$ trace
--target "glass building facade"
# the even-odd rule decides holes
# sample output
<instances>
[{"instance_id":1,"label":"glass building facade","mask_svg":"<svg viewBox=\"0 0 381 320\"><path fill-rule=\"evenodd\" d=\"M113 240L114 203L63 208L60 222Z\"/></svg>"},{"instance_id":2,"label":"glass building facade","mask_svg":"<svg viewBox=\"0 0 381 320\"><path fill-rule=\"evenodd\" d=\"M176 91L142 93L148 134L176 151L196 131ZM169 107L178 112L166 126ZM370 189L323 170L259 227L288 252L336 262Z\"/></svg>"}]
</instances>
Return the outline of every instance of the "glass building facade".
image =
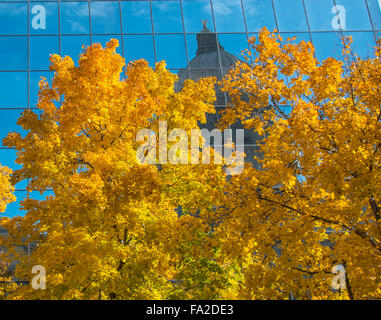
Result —
<instances>
[{"instance_id":1,"label":"glass building facade","mask_svg":"<svg viewBox=\"0 0 381 320\"><path fill-rule=\"evenodd\" d=\"M84 45L99 42L103 45L111 38L119 39L120 46L117 51L128 61L143 58L153 66L157 61L165 60L169 69L176 73L189 69L189 63L197 56L197 35L203 27L202 21L207 20L206 26L216 37L225 50L239 58L243 50L249 49L247 40L265 26L271 31L277 29L285 38L296 36L296 41L303 40L311 41L315 47L317 57L321 60L331 57L339 58L341 51L340 35L352 35L354 51L360 56L366 56L371 54L381 30L381 0L149 0L134 1L120 0L97 1L89 0L76 1L66 0L46 1L0 0L0 136L1 140L11 131L21 131L16 122L21 112L27 108L36 108L39 81L41 76L49 79L53 76L49 69L49 54L69 55L76 61ZM19 208L19 201L27 195L25 183L19 183L16 187L17 202L10 204L5 214L11 216L22 214ZM0 154L0 163L14 169L18 168L15 151L1 145ZM37 192L35 198L44 197Z\"/></svg>"}]
</instances>

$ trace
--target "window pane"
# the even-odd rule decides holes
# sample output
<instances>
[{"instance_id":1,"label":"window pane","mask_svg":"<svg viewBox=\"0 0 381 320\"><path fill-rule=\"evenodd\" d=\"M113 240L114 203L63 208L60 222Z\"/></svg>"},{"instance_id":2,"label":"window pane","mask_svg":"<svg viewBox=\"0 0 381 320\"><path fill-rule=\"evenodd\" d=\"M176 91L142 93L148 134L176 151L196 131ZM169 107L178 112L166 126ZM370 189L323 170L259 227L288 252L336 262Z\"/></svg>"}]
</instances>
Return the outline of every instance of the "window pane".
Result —
<instances>
[{"instance_id":1,"label":"window pane","mask_svg":"<svg viewBox=\"0 0 381 320\"><path fill-rule=\"evenodd\" d=\"M28 8L27 4L5 3L0 3L0 34L4 35L8 34L12 35L19 34L27 35L28 31L28 19L27 12Z\"/></svg>"},{"instance_id":2,"label":"window pane","mask_svg":"<svg viewBox=\"0 0 381 320\"><path fill-rule=\"evenodd\" d=\"M84 2L75 2L71 3L60 3L61 27L61 33L66 34L79 34L77 33L84 34L89 33L89 7L88 3Z\"/></svg>"},{"instance_id":3,"label":"window pane","mask_svg":"<svg viewBox=\"0 0 381 320\"><path fill-rule=\"evenodd\" d=\"M376 44L374 39L374 35L373 32L345 32L346 37L347 36L351 36L353 40L352 47L354 53L363 58L369 57L374 55L374 48Z\"/></svg>"},{"instance_id":4,"label":"window pane","mask_svg":"<svg viewBox=\"0 0 381 320\"><path fill-rule=\"evenodd\" d=\"M110 34L121 33L120 19L119 8L119 2L113 2L107 1L109 2L91 2L91 15L92 33L105 33Z\"/></svg>"},{"instance_id":5,"label":"window pane","mask_svg":"<svg viewBox=\"0 0 381 320\"><path fill-rule=\"evenodd\" d=\"M178 1L156 1L152 3L152 11L154 24L154 28L155 32L162 33L178 33L183 32L183 29L181 13L180 2Z\"/></svg>"},{"instance_id":6,"label":"window pane","mask_svg":"<svg viewBox=\"0 0 381 320\"><path fill-rule=\"evenodd\" d=\"M123 27L123 33L152 33L152 29L150 9L149 2L147 1L129 1L127 2L121 2L122 21Z\"/></svg>"},{"instance_id":7,"label":"window pane","mask_svg":"<svg viewBox=\"0 0 381 320\"><path fill-rule=\"evenodd\" d=\"M312 38L315 49L316 54L319 61L323 61L329 57L331 57L342 60L342 50L343 48L341 40L341 36L340 32L317 32L312 34Z\"/></svg>"},{"instance_id":8,"label":"window pane","mask_svg":"<svg viewBox=\"0 0 381 320\"><path fill-rule=\"evenodd\" d=\"M89 46L90 44L90 37L88 36L62 36L61 39L61 53L62 57L67 55L71 57L75 63L76 66L78 66L79 55L84 51L84 46Z\"/></svg>"},{"instance_id":9,"label":"window pane","mask_svg":"<svg viewBox=\"0 0 381 320\"><path fill-rule=\"evenodd\" d=\"M368 13L365 3L365 1L351 0L336 0L336 6L340 20L341 24L343 30L349 30L347 31L356 30L372 30ZM343 22L340 17L340 13L344 20Z\"/></svg>"},{"instance_id":10,"label":"window pane","mask_svg":"<svg viewBox=\"0 0 381 320\"><path fill-rule=\"evenodd\" d=\"M126 63L131 62L129 61L135 60L144 59L149 62L151 66L155 66L155 59L153 41L153 35L123 35L124 43L124 51Z\"/></svg>"},{"instance_id":11,"label":"window pane","mask_svg":"<svg viewBox=\"0 0 381 320\"><path fill-rule=\"evenodd\" d=\"M379 0L367 0L367 2L373 25L373 27L377 30L381 31L381 1Z\"/></svg>"},{"instance_id":12,"label":"window pane","mask_svg":"<svg viewBox=\"0 0 381 320\"><path fill-rule=\"evenodd\" d=\"M0 35L0 70L27 70L27 51L28 53L27 46L27 36L13 36L7 37L3 36L2 38Z\"/></svg>"},{"instance_id":13,"label":"window pane","mask_svg":"<svg viewBox=\"0 0 381 320\"><path fill-rule=\"evenodd\" d=\"M203 26L201 21L207 20L207 25L208 29L214 32L214 24L211 9L210 0L198 0L194 1L183 1L182 3L184 18L185 28L185 32L190 33L197 33L202 30Z\"/></svg>"},{"instance_id":14,"label":"window pane","mask_svg":"<svg viewBox=\"0 0 381 320\"><path fill-rule=\"evenodd\" d=\"M308 31L308 27L307 24L303 5L302 0L273 0L275 8L277 19L279 27L279 31L293 32L294 31Z\"/></svg>"},{"instance_id":15,"label":"window pane","mask_svg":"<svg viewBox=\"0 0 381 320\"><path fill-rule=\"evenodd\" d=\"M246 32L245 28L242 10L241 0L228 0L230 1L222 0L213 0L213 10L215 18L217 32Z\"/></svg>"},{"instance_id":16,"label":"window pane","mask_svg":"<svg viewBox=\"0 0 381 320\"><path fill-rule=\"evenodd\" d=\"M49 3L44 2L40 3L35 3L31 4L30 17L30 34L34 34L38 35L45 34L58 34L58 4L54 3Z\"/></svg>"},{"instance_id":17,"label":"window pane","mask_svg":"<svg viewBox=\"0 0 381 320\"><path fill-rule=\"evenodd\" d=\"M27 72L0 72L0 107L9 108L22 108L27 107L28 101L27 95L28 89L28 77Z\"/></svg>"},{"instance_id":18,"label":"window pane","mask_svg":"<svg viewBox=\"0 0 381 320\"><path fill-rule=\"evenodd\" d=\"M243 0L244 9L248 31L249 32L255 32L260 30L265 27L272 32L276 27L272 5L271 0Z\"/></svg>"},{"instance_id":19,"label":"window pane","mask_svg":"<svg viewBox=\"0 0 381 320\"><path fill-rule=\"evenodd\" d=\"M304 0L305 2L308 19L311 31L329 31L334 30L332 27L332 20L336 18L336 14L331 13L334 8L333 0L318 0L320 1L312 0Z\"/></svg>"},{"instance_id":20,"label":"window pane","mask_svg":"<svg viewBox=\"0 0 381 320\"><path fill-rule=\"evenodd\" d=\"M156 45L157 59L158 61L165 60L168 68L172 68L176 69L181 68L186 68L187 66L186 52L185 48L184 35L156 35Z\"/></svg>"},{"instance_id":21,"label":"window pane","mask_svg":"<svg viewBox=\"0 0 381 320\"><path fill-rule=\"evenodd\" d=\"M244 58L242 54L243 51L248 49L249 48L248 44L248 40L246 34L219 34L218 37L220 43L225 50L230 53L234 55L241 60Z\"/></svg>"},{"instance_id":22,"label":"window pane","mask_svg":"<svg viewBox=\"0 0 381 320\"><path fill-rule=\"evenodd\" d=\"M50 55L55 53L58 54L59 52L59 40L58 36L34 36L30 38L30 66L31 70L48 70L50 63L49 59Z\"/></svg>"}]
</instances>

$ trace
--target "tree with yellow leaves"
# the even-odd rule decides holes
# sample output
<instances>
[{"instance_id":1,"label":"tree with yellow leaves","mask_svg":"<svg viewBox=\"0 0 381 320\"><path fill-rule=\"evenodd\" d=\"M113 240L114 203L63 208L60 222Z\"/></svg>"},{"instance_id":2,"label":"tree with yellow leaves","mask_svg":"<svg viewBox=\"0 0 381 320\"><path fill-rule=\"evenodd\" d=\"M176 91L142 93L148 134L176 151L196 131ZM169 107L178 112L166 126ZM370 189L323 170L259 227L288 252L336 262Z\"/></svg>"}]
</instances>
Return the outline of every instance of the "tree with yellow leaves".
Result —
<instances>
[{"instance_id":1,"label":"tree with yellow leaves","mask_svg":"<svg viewBox=\"0 0 381 320\"><path fill-rule=\"evenodd\" d=\"M144 59L126 65L123 58L116 53L117 40L111 40L104 49L99 43L86 48L76 67L70 57L52 56L50 69L55 72L51 85L44 78L40 83L38 114L28 109L17 122L29 133L24 137L13 131L3 142L19 151L17 161L23 167L13 173L14 183L28 178L28 191L53 192L43 200L28 198L21 201L26 216L3 221L2 225L8 229L13 244L19 243L26 237L38 245L29 257L10 250L19 262L15 273L19 279L32 280L31 268L36 265L44 267L46 274L46 290L35 290L30 286L19 287L10 297L16 299L130 299L215 298L229 281L227 268L219 267L214 259L219 253L208 245L211 227L196 216L212 214L217 192L226 181L221 165L180 165L170 164L152 165L140 163L136 153L141 144L135 139L142 128L158 132L161 121L167 121L168 130L179 128L189 131L197 127L198 121L205 122L205 113L214 112L214 79L203 79L197 82L188 80L181 92L175 92L174 87L177 76L167 71L163 62L152 69ZM188 214L179 217L175 210L181 205ZM173 145L174 141L168 141L168 145Z\"/></svg>"},{"instance_id":2,"label":"tree with yellow leaves","mask_svg":"<svg viewBox=\"0 0 381 320\"><path fill-rule=\"evenodd\" d=\"M214 79L187 80L181 92L174 91L175 76L165 69L164 62L152 69L142 60L127 64L115 51L118 42L112 39L104 49L98 43L88 47L81 56L77 68L70 57L51 56L51 70L55 72L52 84L41 80L37 114L28 109L17 122L29 133L24 137L17 133L10 133L3 143L18 150L17 162L23 166L12 174L13 184L28 178L28 190L54 193L43 200L23 199L24 217L2 220L2 226L9 230L8 252L20 262L16 270L17 278L32 280L32 266L39 265L46 269L46 290L35 290L30 286L18 287L8 298L17 299L288 299L291 295L298 299L379 299L381 295L381 250L380 217L381 139L380 44L376 48L374 58L361 59L352 53L349 42L344 45L343 62L330 58L322 62L316 60L312 43L285 41L278 35L262 30L258 42L251 40L255 54L254 63L239 62L222 82L222 89L229 94L233 106L226 109L220 127L240 122L249 130L254 130L263 136L256 161L258 167L247 166L242 174L226 178L222 165L188 165L169 163L142 164L137 156L141 146L136 138L143 129L148 129L146 140L161 138L149 132L160 132L160 124L165 120L169 130L179 128L189 133L205 120L205 114L214 112ZM29 257L19 254L13 245L26 238L39 244ZM343 265L346 274L341 291L332 290L333 267ZM177 142L168 138L164 143L172 148ZM186 214L179 217L175 210L180 206Z\"/></svg>"},{"instance_id":3,"label":"tree with yellow leaves","mask_svg":"<svg viewBox=\"0 0 381 320\"><path fill-rule=\"evenodd\" d=\"M255 130L263 136L257 159L259 168L247 167L242 175L232 177L226 191L226 204L215 214L224 222L218 227L216 241L223 245L219 264L237 262L241 271L242 281L236 288L235 297L246 299L288 299L290 295L297 299L381 299L381 293L381 56L380 42L373 57L363 60L351 51L350 39L344 40L343 61L330 58L321 62L317 61L312 44L304 42L297 43L291 39L283 40L280 35L263 29L257 42L255 38L250 40L254 52L253 63L240 62L223 81L223 88L230 96L233 107L227 108L221 126L235 123L239 118L247 129ZM334 265L342 265L346 270L345 290L332 291L333 270Z\"/></svg>"},{"instance_id":4,"label":"tree with yellow leaves","mask_svg":"<svg viewBox=\"0 0 381 320\"><path fill-rule=\"evenodd\" d=\"M0 165L0 213L5 212L7 205L12 202L16 200L14 193L14 187L11 183L10 178L12 171L11 169ZM7 283L11 280L11 276L9 272L8 267L3 257L8 254L0 246L0 298L4 298L8 294L14 290L16 285L12 283ZM4 238L0 240L6 241L6 239Z\"/></svg>"},{"instance_id":5,"label":"tree with yellow leaves","mask_svg":"<svg viewBox=\"0 0 381 320\"><path fill-rule=\"evenodd\" d=\"M7 205L8 204L16 200L16 199L13 193L14 191L14 187L11 183L10 178L11 173L12 175L12 171L10 168L3 166L2 167L0 163L0 211L1 213L5 212Z\"/></svg>"}]
</instances>

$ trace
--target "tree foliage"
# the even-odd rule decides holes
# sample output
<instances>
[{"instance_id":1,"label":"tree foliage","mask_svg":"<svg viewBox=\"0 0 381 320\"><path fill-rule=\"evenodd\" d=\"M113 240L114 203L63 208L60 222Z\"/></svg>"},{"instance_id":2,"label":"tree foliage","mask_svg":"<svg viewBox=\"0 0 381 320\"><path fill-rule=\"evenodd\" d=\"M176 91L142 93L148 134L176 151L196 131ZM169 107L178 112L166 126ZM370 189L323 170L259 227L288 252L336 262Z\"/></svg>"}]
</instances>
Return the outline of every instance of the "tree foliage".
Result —
<instances>
[{"instance_id":1,"label":"tree foliage","mask_svg":"<svg viewBox=\"0 0 381 320\"><path fill-rule=\"evenodd\" d=\"M381 299L381 211L381 91L380 43L375 49L375 56L365 59L358 58L351 50L350 41L346 41L342 61L331 58L321 62L317 61L312 43L288 41L264 29L257 38L250 39L254 54L237 64L221 83L222 89L230 96L232 106L226 109L220 123L221 129L240 121L247 130L257 131L262 138L255 166L247 164L242 175L226 177L222 165L143 165L138 162L136 134L144 127L158 133L160 121L167 121L169 129L180 128L189 132L205 120L205 113L214 113L215 79L186 80L183 90L175 93L174 87L177 77L166 70L164 63L158 63L153 70L144 59L127 64L116 52L117 40L111 40L104 49L98 44L87 47L80 57L78 66L68 57L51 56L51 70L55 72L52 83L41 80L37 113L27 109L18 122L28 133L25 137L13 132L4 140L5 145L16 148L22 168L12 173L13 184L28 178L28 191L52 191L44 200L24 199L25 217L1 220L10 233L9 251L18 259L17 277L31 280L30 268L34 265L44 265L47 275L47 290L34 290L29 286L18 287L9 298L71 299L288 299L291 294L298 299ZM347 290L337 292L332 290L332 267L338 264L345 265ZM10 243L19 243L27 236L39 244L30 257L18 255ZM175 211L180 207L186 214L179 216Z\"/></svg>"},{"instance_id":2,"label":"tree foliage","mask_svg":"<svg viewBox=\"0 0 381 320\"><path fill-rule=\"evenodd\" d=\"M140 129L146 128L158 132L159 121L167 121L168 129L181 128L188 131L197 127L198 121L205 122L205 112L214 112L214 79L203 79L198 82L188 80L181 92L174 92L175 75L166 70L164 63L158 63L153 71L143 59L126 65L123 58L116 53L117 40L111 40L104 49L98 43L86 48L76 67L71 57L52 56L50 69L55 72L51 85L45 80L41 80L38 105L39 113L28 109L17 122L29 133L24 137L13 131L3 142L19 151L17 161L24 166L12 175L15 182L28 179L28 191L52 192L43 200L25 198L21 205L27 214L2 222L9 231L13 244L20 243L26 235L38 245L29 258L9 249L20 262L16 271L17 278L30 280L33 276L30 271L33 265L42 265L46 270L46 290L34 290L29 286L20 287L11 298L68 299L159 299L196 297L212 298L219 294L216 290L227 282L225 273L211 261L216 252L205 245L210 227L192 215L184 215L180 219L175 211L180 204L189 214L213 211L214 185L223 184L224 177L221 166L141 165L136 157L139 144L135 139ZM213 288L207 288L213 282Z\"/></svg>"},{"instance_id":3,"label":"tree foliage","mask_svg":"<svg viewBox=\"0 0 381 320\"><path fill-rule=\"evenodd\" d=\"M290 292L297 298L340 298L373 299L381 297L381 222L380 218L381 186L381 79L380 46L375 47L375 56L367 59L358 58L351 49L351 39L344 39L343 61L330 58L321 62L316 60L312 44L304 42L295 43L294 39L283 40L279 35L263 30L257 39L250 39L254 51L253 63L239 63L223 82L224 90L229 93L234 106L225 112L223 122L226 126L240 119L246 128L255 130L263 135L258 158L259 168L247 168L241 176L233 177L227 191L225 210L221 212L225 218L219 232L228 259L238 260L245 279L236 294L241 298L286 298ZM337 264L344 264L347 275L347 290L340 295L331 291L332 267Z\"/></svg>"}]
</instances>

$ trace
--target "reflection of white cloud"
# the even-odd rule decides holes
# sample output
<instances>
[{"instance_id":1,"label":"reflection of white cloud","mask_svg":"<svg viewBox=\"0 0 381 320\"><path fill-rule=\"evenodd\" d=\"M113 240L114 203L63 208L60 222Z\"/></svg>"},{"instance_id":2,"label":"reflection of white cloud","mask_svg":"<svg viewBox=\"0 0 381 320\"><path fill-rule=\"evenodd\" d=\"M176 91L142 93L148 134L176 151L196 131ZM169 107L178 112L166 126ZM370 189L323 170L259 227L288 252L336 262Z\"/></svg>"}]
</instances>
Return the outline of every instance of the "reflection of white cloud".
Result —
<instances>
[{"instance_id":1,"label":"reflection of white cloud","mask_svg":"<svg viewBox=\"0 0 381 320\"><path fill-rule=\"evenodd\" d=\"M132 3L132 8L128 8L133 10L131 10L133 16L138 16L136 17L145 16L149 14L149 10L147 4L143 2L144 3Z\"/></svg>"},{"instance_id":2,"label":"reflection of white cloud","mask_svg":"<svg viewBox=\"0 0 381 320\"><path fill-rule=\"evenodd\" d=\"M0 9L1 7L0 13L0 17L1 15L10 16L14 16L27 14L27 5L25 4L4 3L0 3L1 4Z\"/></svg>"},{"instance_id":3,"label":"reflection of white cloud","mask_svg":"<svg viewBox=\"0 0 381 320\"><path fill-rule=\"evenodd\" d=\"M258 8L258 2L261 2L262 6L264 4L263 2L265 1L261 0L263 1L253 0L246 0L244 4L245 13L251 17L256 16L260 13L260 10ZM270 4L270 2L267 3Z\"/></svg>"},{"instance_id":4,"label":"reflection of white cloud","mask_svg":"<svg viewBox=\"0 0 381 320\"><path fill-rule=\"evenodd\" d=\"M214 14L217 15L222 16L226 16L232 14L238 10L242 10L241 5L241 1L239 0L228 0L230 1L222 0L214 0L213 2L213 6Z\"/></svg>"},{"instance_id":5,"label":"reflection of white cloud","mask_svg":"<svg viewBox=\"0 0 381 320\"><path fill-rule=\"evenodd\" d=\"M95 2L91 4L91 16L94 17L99 17L103 18L110 17L114 17L117 11L115 6L114 3L97 3Z\"/></svg>"},{"instance_id":6,"label":"reflection of white cloud","mask_svg":"<svg viewBox=\"0 0 381 320\"><path fill-rule=\"evenodd\" d=\"M82 24L78 22L74 21L68 20L68 24L69 23L71 27L71 31L74 32L85 33L87 32L87 28Z\"/></svg>"},{"instance_id":7,"label":"reflection of white cloud","mask_svg":"<svg viewBox=\"0 0 381 320\"><path fill-rule=\"evenodd\" d=\"M168 3L170 2L161 1L159 2L154 2L152 5L157 8L161 11L167 12L171 10L172 4Z\"/></svg>"},{"instance_id":8,"label":"reflection of white cloud","mask_svg":"<svg viewBox=\"0 0 381 320\"><path fill-rule=\"evenodd\" d=\"M63 12L65 18L63 23L70 26L71 32L86 33L88 30L86 26L88 25L89 8L87 3L66 3L63 7L61 3L61 9Z\"/></svg>"}]
</instances>

